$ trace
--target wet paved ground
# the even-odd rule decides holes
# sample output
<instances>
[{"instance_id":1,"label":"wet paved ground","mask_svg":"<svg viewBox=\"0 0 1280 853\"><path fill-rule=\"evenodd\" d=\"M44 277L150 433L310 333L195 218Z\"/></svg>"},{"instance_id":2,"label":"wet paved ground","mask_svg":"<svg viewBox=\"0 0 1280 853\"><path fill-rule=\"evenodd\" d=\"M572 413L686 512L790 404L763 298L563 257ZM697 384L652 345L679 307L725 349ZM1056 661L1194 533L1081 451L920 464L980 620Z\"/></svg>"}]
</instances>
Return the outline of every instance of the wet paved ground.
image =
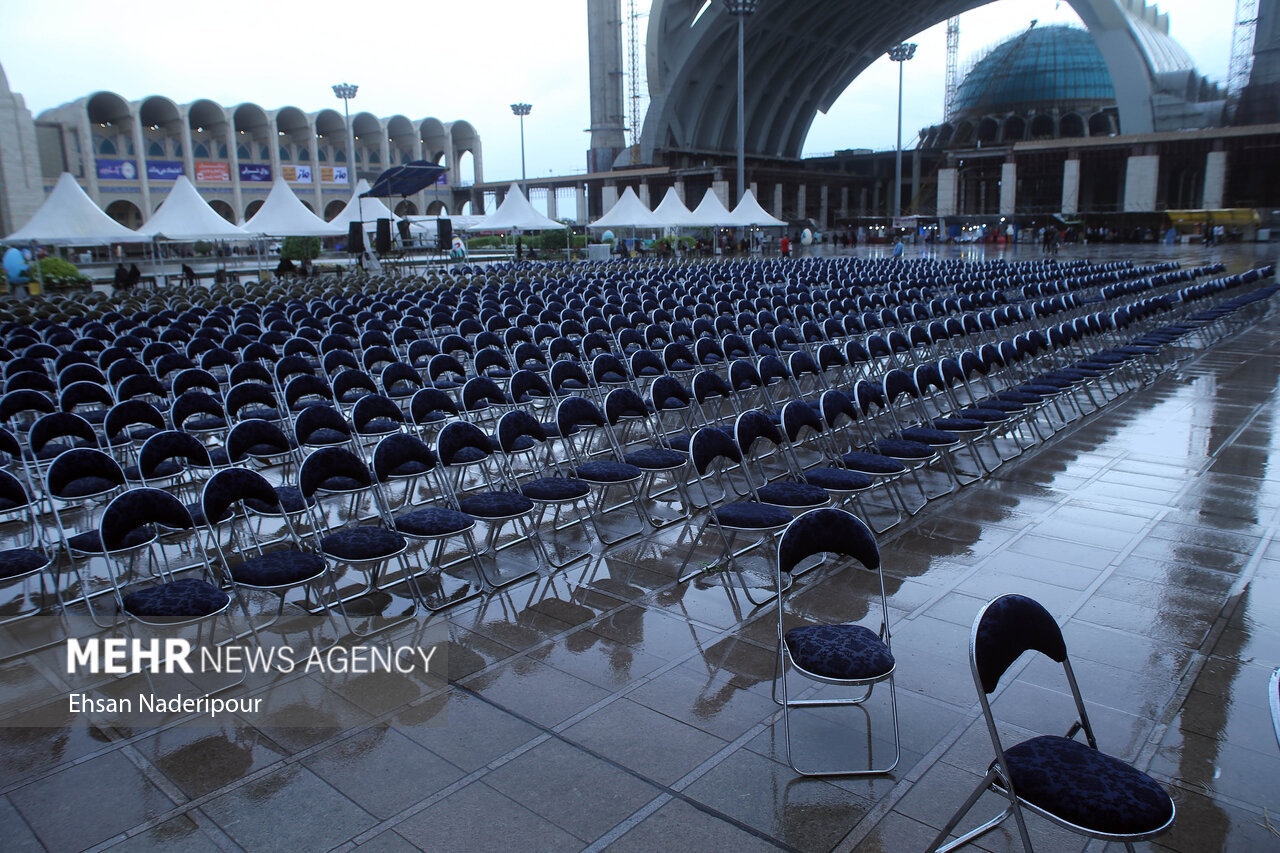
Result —
<instances>
[{"instance_id":1,"label":"wet paved ground","mask_svg":"<svg viewBox=\"0 0 1280 853\"><path fill-rule=\"evenodd\" d=\"M678 526L429 620L449 632L452 685L405 684L338 676L298 679L280 687L331 716L332 727L257 727L233 718L218 728L172 728L156 731L0 728L0 847L7 851L112 847L123 850L646 850L921 850L976 782L992 756L967 663L968 628L982 603L1003 592L1021 592L1044 602L1062 625L1102 748L1146 767L1173 791L1180 814L1173 830L1145 849L1191 851L1280 849L1280 766L1264 690L1280 654L1280 470L1276 470L1280 313L1264 321L1088 419L880 539L892 610L904 754L891 776L859 781L799 780L785 763L770 689L776 621L770 606L754 610L712 580L677 586L671 579L691 531ZM1009 736L1065 730L1069 704L1059 670L1039 661L1014 667L1021 676L997 696L995 711ZM0 666L3 708L66 700L58 649ZM837 620L865 614L868 587L849 570L810 579L795 596L811 614ZM861 716L842 728L815 718L799 727L796 743L813 755L865 748ZM1086 841L1028 819L1041 851L1086 850ZM1020 849L1016 838L1002 828L979 841L984 850ZM1253 260L1248 251L1227 256L1235 270ZM1133 246L1112 255L1145 258Z\"/></svg>"}]
</instances>

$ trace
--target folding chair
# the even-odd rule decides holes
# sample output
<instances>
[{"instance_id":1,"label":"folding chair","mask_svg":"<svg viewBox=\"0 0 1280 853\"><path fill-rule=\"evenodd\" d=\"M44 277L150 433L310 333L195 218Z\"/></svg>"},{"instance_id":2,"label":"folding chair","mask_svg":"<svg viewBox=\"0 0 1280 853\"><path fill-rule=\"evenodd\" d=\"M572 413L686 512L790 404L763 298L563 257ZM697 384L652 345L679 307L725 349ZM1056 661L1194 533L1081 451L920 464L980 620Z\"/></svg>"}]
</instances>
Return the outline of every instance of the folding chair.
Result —
<instances>
[{"instance_id":1,"label":"folding chair","mask_svg":"<svg viewBox=\"0 0 1280 853\"><path fill-rule=\"evenodd\" d=\"M778 640L773 687L773 700L782 706L787 760L794 770L804 776L863 776L887 774L897 766L901 752L894 677L896 664L891 647L888 608L879 553L872 531L855 515L838 508L820 508L801 515L788 525L779 542L776 581L784 593L778 600ZM894 745L892 762L882 767L822 769L802 769L792 754L791 712L793 708L843 706L865 707L876 685L888 684ZM804 624L788 627L794 616L788 609L783 580L817 566L800 567L821 553L849 559L877 577L879 588L879 625L876 630L857 624ZM859 695L834 698L792 699L787 675L791 671L818 683L858 689ZM874 762L874 744L869 713L867 723L867 764Z\"/></svg>"},{"instance_id":2,"label":"folding chair","mask_svg":"<svg viewBox=\"0 0 1280 853\"><path fill-rule=\"evenodd\" d=\"M1099 751L1059 626L1043 606L1026 596L1007 594L987 603L974 620L970 643L970 662L980 705L996 755L980 783L930 845L929 851L950 851L966 844L1014 816L1025 851L1033 850L1023 811L1033 812L1068 830L1094 838L1123 843L1132 852L1133 843L1158 836L1171 826L1175 817L1175 803L1155 780L1123 761ZM1007 748L1003 746L990 700L1004 674L1025 651L1035 651L1062 665L1078 717L1064 736L1040 735ZM1009 805L1000 814L945 846L940 846L984 793L990 790L1007 800ZM1083 731L1087 744L1074 739Z\"/></svg>"},{"instance_id":3,"label":"folding chair","mask_svg":"<svg viewBox=\"0 0 1280 853\"><path fill-rule=\"evenodd\" d=\"M16 523L22 528L20 536L11 538L10 542L23 544L0 551L0 584L8 585L21 583L20 594L0 607L0 626L38 614L44 609L46 596L45 573L53 566L53 559L39 543L34 506L26 488L11 472L0 470L0 524ZM22 606L30 597L28 582L33 578L37 579L39 587L39 599L31 606Z\"/></svg>"}]
</instances>

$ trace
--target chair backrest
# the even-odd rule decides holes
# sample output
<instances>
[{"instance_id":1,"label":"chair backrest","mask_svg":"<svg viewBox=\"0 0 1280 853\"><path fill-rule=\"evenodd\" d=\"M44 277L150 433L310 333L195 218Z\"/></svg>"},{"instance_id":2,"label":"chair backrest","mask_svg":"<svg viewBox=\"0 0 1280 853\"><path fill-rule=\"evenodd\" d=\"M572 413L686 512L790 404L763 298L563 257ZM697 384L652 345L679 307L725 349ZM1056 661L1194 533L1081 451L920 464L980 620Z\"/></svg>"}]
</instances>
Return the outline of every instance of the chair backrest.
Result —
<instances>
[{"instance_id":1,"label":"chair backrest","mask_svg":"<svg viewBox=\"0 0 1280 853\"><path fill-rule=\"evenodd\" d=\"M375 448L373 459L374 474L379 482L384 483L392 479L417 476L434 470L437 465L437 459L435 454L426 443L416 436L404 433L395 433L381 440Z\"/></svg>"},{"instance_id":2,"label":"chair backrest","mask_svg":"<svg viewBox=\"0 0 1280 853\"><path fill-rule=\"evenodd\" d=\"M436 454L443 465L460 465L473 463L488 458L492 451L492 444L488 436L474 424L464 421L454 421L444 427L437 438Z\"/></svg>"},{"instance_id":3,"label":"chair backrest","mask_svg":"<svg viewBox=\"0 0 1280 853\"><path fill-rule=\"evenodd\" d=\"M194 526L190 512L180 500L165 490L151 488L136 488L124 492L112 500L102 515L100 529L103 545L108 553L138 546L130 540L130 534L147 525L156 524L175 530L191 530ZM146 544L150 539L139 544Z\"/></svg>"},{"instance_id":4,"label":"chair backrest","mask_svg":"<svg viewBox=\"0 0 1280 853\"><path fill-rule=\"evenodd\" d=\"M880 557L874 535L868 526L850 512L837 508L827 507L809 511L799 516L790 523L781 537L778 548L778 565L782 572L792 572L800 562L817 554L830 553L850 557L869 570L876 571L880 569Z\"/></svg>"},{"instance_id":5,"label":"chair backrest","mask_svg":"<svg viewBox=\"0 0 1280 853\"><path fill-rule=\"evenodd\" d=\"M160 473L160 466L165 462L177 459L185 460L187 465L206 469L211 467L210 457L207 449L194 435L176 430L167 430L155 434L146 439L139 454L139 468L144 480L159 476L168 476Z\"/></svg>"},{"instance_id":6,"label":"chair backrest","mask_svg":"<svg viewBox=\"0 0 1280 853\"><path fill-rule=\"evenodd\" d=\"M992 694L1006 670L1026 651L1035 650L1060 663L1065 662L1067 657L1065 642L1058 624L1045 608L1033 599L1018 594L1007 594L990 601L976 617L972 630L971 645L971 662L976 683L984 694Z\"/></svg>"},{"instance_id":7,"label":"chair backrest","mask_svg":"<svg viewBox=\"0 0 1280 853\"><path fill-rule=\"evenodd\" d=\"M247 419L236 424L228 434L226 444L228 458L234 463L241 462L249 457L264 459L271 459L291 452L292 448L290 441L281 428L274 423L261 419Z\"/></svg>"},{"instance_id":8,"label":"chair backrest","mask_svg":"<svg viewBox=\"0 0 1280 853\"><path fill-rule=\"evenodd\" d=\"M516 453L534 448L546 441L546 435L541 423L526 411L513 411L504 414L498 422L496 433L499 447L503 453Z\"/></svg>"},{"instance_id":9,"label":"chair backrest","mask_svg":"<svg viewBox=\"0 0 1280 853\"><path fill-rule=\"evenodd\" d=\"M317 450L304 460L299 475L299 487L305 497L310 497L321 491L337 493L359 492L374 486L373 475L363 461L345 447L328 447Z\"/></svg>"}]
</instances>

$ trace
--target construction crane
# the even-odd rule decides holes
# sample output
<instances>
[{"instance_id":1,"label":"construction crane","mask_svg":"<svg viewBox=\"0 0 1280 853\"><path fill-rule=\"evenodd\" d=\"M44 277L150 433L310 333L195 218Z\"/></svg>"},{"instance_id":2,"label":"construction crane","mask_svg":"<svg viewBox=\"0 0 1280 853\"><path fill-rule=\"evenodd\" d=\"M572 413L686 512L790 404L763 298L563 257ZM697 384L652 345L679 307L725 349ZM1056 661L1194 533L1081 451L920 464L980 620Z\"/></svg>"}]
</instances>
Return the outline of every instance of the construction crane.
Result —
<instances>
[{"instance_id":1,"label":"construction crane","mask_svg":"<svg viewBox=\"0 0 1280 853\"><path fill-rule=\"evenodd\" d=\"M1237 0L1228 77L1228 102L1230 111L1234 113L1242 92L1249 80L1253 57L1253 49L1258 13L1256 0Z\"/></svg>"},{"instance_id":2,"label":"construction crane","mask_svg":"<svg viewBox=\"0 0 1280 853\"><path fill-rule=\"evenodd\" d=\"M628 128L630 135L630 146L639 146L641 129L643 99L640 73L642 49L638 34L640 19L647 16L639 12L636 0L628 0L627 23L628 98L629 104Z\"/></svg>"},{"instance_id":3,"label":"construction crane","mask_svg":"<svg viewBox=\"0 0 1280 853\"><path fill-rule=\"evenodd\" d=\"M958 61L960 25L960 18L956 16L947 20L946 37L946 67L944 113L944 118L949 120L952 116L954 103L959 84L958 73Z\"/></svg>"}]
</instances>

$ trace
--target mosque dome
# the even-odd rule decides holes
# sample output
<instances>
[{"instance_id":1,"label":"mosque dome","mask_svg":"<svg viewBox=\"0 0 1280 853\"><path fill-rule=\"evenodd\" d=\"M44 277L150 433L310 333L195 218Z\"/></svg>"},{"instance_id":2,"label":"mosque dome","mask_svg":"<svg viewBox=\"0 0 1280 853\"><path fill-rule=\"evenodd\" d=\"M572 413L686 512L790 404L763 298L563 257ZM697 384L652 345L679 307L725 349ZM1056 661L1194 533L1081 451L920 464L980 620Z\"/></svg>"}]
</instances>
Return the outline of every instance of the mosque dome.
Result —
<instances>
[{"instance_id":1,"label":"mosque dome","mask_svg":"<svg viewBox=\"0 0 1280 853\"><path fill-rule=\"evenodd\" d=\"M958 87L953 108L956 116L1050 109L1067 110L1115 105L1115 93L1107 66L1091 34L1084 29L1061 25L1032 28L996 46L975 64Z\"/></svg>"}]
</instances>

